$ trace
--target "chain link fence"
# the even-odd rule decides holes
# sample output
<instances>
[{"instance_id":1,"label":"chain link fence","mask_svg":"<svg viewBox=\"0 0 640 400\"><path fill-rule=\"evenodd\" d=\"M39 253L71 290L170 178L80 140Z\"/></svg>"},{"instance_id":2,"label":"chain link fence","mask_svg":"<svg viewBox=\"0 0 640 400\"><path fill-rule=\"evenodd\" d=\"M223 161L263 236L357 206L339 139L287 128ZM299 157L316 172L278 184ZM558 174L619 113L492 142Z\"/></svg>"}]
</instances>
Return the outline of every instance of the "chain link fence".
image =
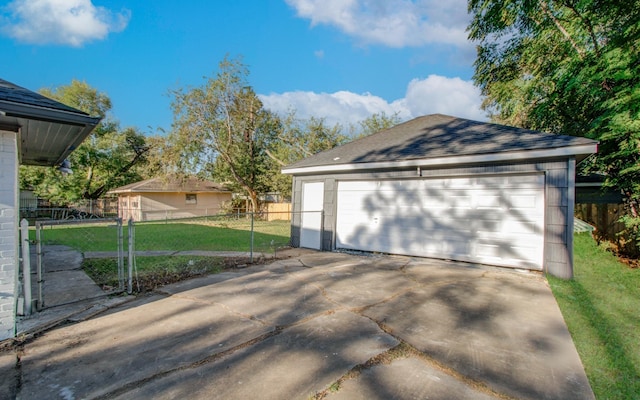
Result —
<instances>
[{"instance_id":1,"label":"chain link fence","mask_svg":"<svg viewBox=\"0 0 640 400\"><path fill-rule=\"evenodd\" d=\"M277 256L278 250L290 246L290 212L279 215L270 214L268 219L262 214L246 213L234 213L221 215L176 219L169 219L158 221L130 222L130 231L133 238L129 247L134 247L132 271L134 290L143 291L164 284L199 275L218 272L227 268L244 266Z\"/></svg>"},{"instance_id":2,"label":"chain link fence","mask_svg":"<svg viewBox=\"0 0 640 400\"><path fill-rule=\"evenodd\" d=\"M38 221L29 233L33 282L32 286L37 309L41 309L97 296L114 294L122 292L144 292L165 284L200 275L219 272L228 268L241 267L277 257L280 250L291 246L291 212L250 213L235 213L231 214L153 221L123 221L117 218L103 219L73 219Z\"/></svg>"},{"instance_id":3,"label":"chain link fence","mask_svg":"<svg viewBox=\"0 0 640 400\"><path fill-rule=\"evenodd\" d=\"M36 279L31 279L36 309L42 309L125 291L125 283L123 228L120 219L112 218L110 219L58 220L38 221L29 233L30 245L30 273Z\"/></svg>"}]
</instances>

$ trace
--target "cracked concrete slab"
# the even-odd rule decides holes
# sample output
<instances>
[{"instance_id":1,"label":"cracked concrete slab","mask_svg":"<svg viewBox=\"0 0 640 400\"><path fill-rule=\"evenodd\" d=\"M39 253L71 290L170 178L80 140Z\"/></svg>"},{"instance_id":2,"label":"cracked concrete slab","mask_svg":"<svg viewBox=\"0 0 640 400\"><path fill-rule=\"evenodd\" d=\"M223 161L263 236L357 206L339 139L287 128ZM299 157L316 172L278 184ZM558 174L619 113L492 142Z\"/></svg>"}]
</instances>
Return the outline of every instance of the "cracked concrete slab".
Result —
<instances>
[{"instance_id":1,"label":"cracked concrete slab","mask_svg":"<svg viewBox=\"0 0 640 400\"><path fill-rule=\"evenodd\" d=\"M382 323L395 335L439 362L469 378L485 384L496 391L520 399L589 399L593 396L581 363L556 302L545 280L535 276L521 276L511 272L502 273L487 271L479 278L468 280L461 269L459 279L413 290L386 303L367 309L364 314Z\"/></svg>"},{"instance_id":2,"label":"cracked concrete slab","mask_svg":"<svg viewBox=\"0 0 640 400\"><path fill-rule=\"evenodd\" d=\"M432 398L480 398L494 395L500 398L593 399L593 395L559 309L543 276L436 260L394 257L304 252L291 259L165 286L153 296L144 296L79 323L54 329L24 345L19 396L22 400L46 398L226 398L307 398L326 389L361 363L365 363L403 340L421 354L416 360L396 360L389 364L368 365L357 379L347 379L341 389L328 394L334 398L352 398L383 387L389 398L413 398L426 390Z\"/></svg>"},{"instance_id":3,"label":"cracked concrete slab","mask_svg":"<svg viewBox=\"0 0 640 400\"><path fill-rule=\"evenodd\" d=\"M228 309L241 314L249 318L253 318L275 326L287 325L316 314L330 310L338 306L326 299L319 288L311 284L302 282L285 273L273 273L269 271L261 271L231 280L218 283L214 290L204 287L181 292L179 296L186 296L211 303L222 304Z\"/></svg>"},{"instance_id":4,"label":"cracked concrete slab","mask_svg":"<svg viewBox=\"0 0 640 400\"><path fill-rule=\"evenodd\" d=\"M397 269L381 267L372 260L365 260L357 264L351 263L342 264L331 267L318 267L292 274L297 280L321 288L328 299L346 308L359 308L378 303L408 290L417 284L398 270L403 263L401 262L396 263Z\"/></svg>"},{"instance_id":5,"label":"cracked concrete slab","mask_svg":"<svg viewBox=\"0 0 640 400\"><path fill-rule=\"evenodd\" d=\"M20 394L22 399L93 398L132 382L143 380L172 369L192 364L212 354L219 353L269 332L274 328L232 313L220 306L181 298L170 297L77 324L62 327L48 333L26 346L22 358L22 390Z\"/></svg>"},{"instance_id":6,"label":"cracked concrete slab","mask_svg":"<svg viewBox=\"0 0 640 400\"><path fill-rule=\"evenodd\" d=\"M375 323L358 315L345 311L339 311L333 314L321 316L284 330L279 335L273 336L257 344L205 365L178 371L159 381L152 381L121 394L115 399L174 399L178 398L201 399L305 399L319 391L355 366L365 362L374 356L391 348L398 344L397 340L381 331Z\"/></svg>"},{"instance_id":7,"label":"cracked concrete slab","mask_svg":"<svg viewBox=\"0 0 640 400\"><path fill-rule=\"evenodd\" d=\"M338 390L328 391L327 400L359 400L420 399L447 400L451 399L466 400L490 400L498 398L484 392L480 389L464 383L419 359L413 358L396 359L389 364L375 365L362 371L356 378L345 380L340 386Z\"/></svg>"}]
</instances>

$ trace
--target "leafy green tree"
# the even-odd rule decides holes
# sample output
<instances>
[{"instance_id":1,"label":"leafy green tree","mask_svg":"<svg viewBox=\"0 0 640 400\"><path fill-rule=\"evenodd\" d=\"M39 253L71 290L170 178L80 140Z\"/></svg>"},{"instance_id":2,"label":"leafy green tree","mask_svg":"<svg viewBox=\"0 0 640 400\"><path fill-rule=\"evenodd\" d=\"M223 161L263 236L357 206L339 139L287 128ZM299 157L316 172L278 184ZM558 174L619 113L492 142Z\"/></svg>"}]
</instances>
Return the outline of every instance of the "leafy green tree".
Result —
<instances>
[{"instance_id":1,"label":"leafy green tree","mask_svg":"<svg viewBox=\"0 0 640 400\"><path fill-rule=\"evenodd\" d=\"M278 118L263 108L262 103L248 83L248 68L238 59L225 58L219 65L219 70L215 77L209 78L202 87L172 90L173 99L172 106L174 114L174 129L170 137L172 148L175 149L174 162L183 174L199 174L225 183L233 189L245 193L251 201L253 210L259 210L259 194L269 190L271 186L271 177L268 172L271 161L265 152L279 125Z\"/></svg>"},{"instance_id":2,"label":"leafy green tree","mask_svg":"<svg viewBox=\"0 0 640 400\"><path fill-rule=\"evenodd\" d=\"M161 133L154 135L147 135L145 141L150 150L145 155L145 162L136 166L136 171L143 180L159 177L178 177L180 174L176 163L171 161L179 158L179 151L171 142L168 135Z\"/></svg>"},{"instance_id":3,"label":"leafy green tree","mask_svg":"<svg viewBox=\"0 0 640 400\"><path fill-rule=\"evenodd\" d=\"M402 122L397 112L389 116L384 112L379 113L375 113L362 121L358 122L357 126L351 126L352 136L355 138L359 138L367 136L392 127Z\"/></svg>"},{"instance_id":4,"label":"leafy green tree","mask_svg":"<svg viewBox=\"0 0 640 400\"><path fill-rule=\"evenodd\" d=\"M352 138L343 134L341 125L337 124L329 126L323 118L312 117L307 120L296 119L295 110L281 119L279 128L276 132L276 136L271 142L266 154L272 159L271 172L273 189L286 197L291 197L292 176L280 174L280 169L285 166L309 156L345 143Z\"/></svg>"},{"instance_id":5,"label":"leafy green tree","mask_svg":"<svg viewBox=\"0 0 640 400\"><path fill-rule=\"evenodd\" d=\"M598 155L585 165L586 169L607 173L607 184L622 190L627 200L631 219L638 219L640 195L640 22L640 0L469 0L469 10L473 17L469 29L469 37L478 43L474 79L485 97L484 105L495 121L522 127L596 139L600 141ZM630 222L629 226L640 237L637 227Z\"/></svg>"},{"instance_id":6,"label":"leafy green tree","mask_svg":"<svg viewBox=\"0 0 640 400\"><path fill-rule=\"evenodd\" d=\"M117 121L110 117L111 101L107 95L83 82L73 80L70 85L62 86L52 89L42 89L41 94L83 111L93 116L99 116L104 118L93 131L69 157L74 173L64 176L54 168L27 166L20 166L20 188L33 188L37 195L57 203L62 204L83 199L96 199L104 195L109 190L115 187L127 184L139 179L136 167L145 162L145 156L149 149L144 136L134 128L120 129Z\"/></svg>"},{"instance_id":7,"label":"leafy green tree","mask_svg":"<svg viewBox=\"0 0 640 400\"><path fill-rule=\"evenodd\" d=\"M354 125L349 126L347 135L340 124L329 126L324 118L312 117L306 120L297 119L293 110L282 119L281 128L267 153L275 162L273 165L274 189L286 197L291 195L292 178L288 175L279 174L279 170L283 167L322 151L344 144L356 138L363 137L391 127L399 123L401 119L395 114L389 117L384 113L376 113Z\"/></svg>"}]
</instances>

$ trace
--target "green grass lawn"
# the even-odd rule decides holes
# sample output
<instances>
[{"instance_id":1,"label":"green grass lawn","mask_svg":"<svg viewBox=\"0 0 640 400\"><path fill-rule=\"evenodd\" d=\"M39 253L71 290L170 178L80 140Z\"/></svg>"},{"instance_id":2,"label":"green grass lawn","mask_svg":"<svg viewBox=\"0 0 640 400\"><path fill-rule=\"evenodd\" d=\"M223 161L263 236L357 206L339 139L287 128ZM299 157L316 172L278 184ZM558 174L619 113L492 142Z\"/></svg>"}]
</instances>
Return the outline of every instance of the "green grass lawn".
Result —
<instances>
[{"instance_id":1,"label":"green grass lawn","mask_svg":"<svg viewBox=\"0 0 640 400\"><path fill-rule=\"evenodd\" d=\"M550 284L572 336L590 382L597 399L640 399L640 269L632 269L618 261L614 255L597 246L590 233L575 235L574 252L574 280L562 280L552 277L548 278Z\"/></svg>"},{"instance_id":2,"label":"green grass lawn","mask_svg":"<svg viewBox=\"0 0 640 400\"><path fill-rule=\"evenodd\" d=\"M163 222L135 223L135 250L186 251L194 250L207 251L232 251L249 252L251 248L251 221L247 219L209 219L201 219ZM225 266L225 260L219 257L172 256L136 256L136 276L134 280L141 286L134 291L146 291L161 285L200 275L220 272ZM42 230L41 237L44 244L66 245L82 252L117 251L117 231L115 223L85 225L68 225L48 226ZM275 221L269 222L256 220L253 224L253 252L273 252L275 248L289 243L290 221ZM100 286L118 288L117 262L115 258L104 259L84 259L83 270ZM123 242L126 251L128 243L128 230L125 225ZM35 231L31 231L31 239L35 239Z\"/></svg>"},{"instance_id":3,"label":"green grass lawn","mask_svg":"<svg viewBox=\"0 0 640 400\"><path fill-rule=\"evenodd\" d=\"M201 222L137 223L135 227L135 247L136 251L149 250L162 250L185 251L192 250L215 251L249 251L251 240L251 226L250 221L243 219L238 220L218 221L207 224ZM66 245L81 251L117 251L117 230L114 224L108 225L64 225L44 228L42 232L42 241L46 244ZM289 243L290 221L274 221L270 222L254 221L254 251L269 251L274 245L281 246ZM124 226L124 245L127 249L127 227ZM36 232L31 232L33 240Z\"/></svg>"}]
</instances>

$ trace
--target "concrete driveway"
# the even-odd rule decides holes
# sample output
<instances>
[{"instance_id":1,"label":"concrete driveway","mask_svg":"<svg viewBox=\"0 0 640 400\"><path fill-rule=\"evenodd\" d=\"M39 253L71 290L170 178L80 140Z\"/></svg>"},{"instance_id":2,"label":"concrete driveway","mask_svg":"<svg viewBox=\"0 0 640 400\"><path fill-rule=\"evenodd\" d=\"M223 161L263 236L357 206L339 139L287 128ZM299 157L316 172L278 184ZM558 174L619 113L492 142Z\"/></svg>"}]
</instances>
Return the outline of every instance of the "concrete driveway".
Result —
<instances>
[{"instance_id":1,"label":"concrete driveway","mask_svg":"<svg viewBox=\"0 0 640 400\"><path fill-rule=\"evenodd\" d=\"M467 264L414 258L306 252L268 265L213 275L172 285L79 323L64 325L47 332L18 348L19 363L14 371L16 356L6 351L0 355L4 394L23 399L247 399L427 399L593 399L593 395L569 333L545 279L538 274L471 266Z\"/></svg>"}]
</instances>

